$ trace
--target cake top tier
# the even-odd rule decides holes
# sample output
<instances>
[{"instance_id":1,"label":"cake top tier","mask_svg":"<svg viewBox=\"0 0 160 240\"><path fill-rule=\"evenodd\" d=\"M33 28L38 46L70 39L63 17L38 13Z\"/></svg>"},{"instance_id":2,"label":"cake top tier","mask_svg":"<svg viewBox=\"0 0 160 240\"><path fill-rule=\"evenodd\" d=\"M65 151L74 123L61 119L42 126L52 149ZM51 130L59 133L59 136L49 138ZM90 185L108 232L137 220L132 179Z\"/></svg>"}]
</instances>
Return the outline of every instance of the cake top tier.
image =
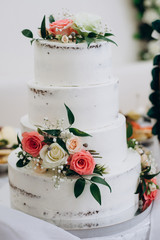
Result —
<instances>
[{"instance_id":1,"label":"cake top tier","mask_svg":"<svg viewBox=\"0 0 160 240\"><path fill-rule=\"evenodd\" d=\"M39 32L39 38L34 38L33 33L29 30L25 29L22 32L25 36L31 38L31 43L34 42L34 47L35 49L34 54L35 82L42 86L53 86L58 87L94 85L108 82L111 77L111 54L109 42L115 43L110 38L113 34L107 32L106 25L103 29L101 18L90 14L82 13L55 21L54 17L50 14L48 27L46 27L46 19L44 15Z\"/></svg>"}]
</instances>

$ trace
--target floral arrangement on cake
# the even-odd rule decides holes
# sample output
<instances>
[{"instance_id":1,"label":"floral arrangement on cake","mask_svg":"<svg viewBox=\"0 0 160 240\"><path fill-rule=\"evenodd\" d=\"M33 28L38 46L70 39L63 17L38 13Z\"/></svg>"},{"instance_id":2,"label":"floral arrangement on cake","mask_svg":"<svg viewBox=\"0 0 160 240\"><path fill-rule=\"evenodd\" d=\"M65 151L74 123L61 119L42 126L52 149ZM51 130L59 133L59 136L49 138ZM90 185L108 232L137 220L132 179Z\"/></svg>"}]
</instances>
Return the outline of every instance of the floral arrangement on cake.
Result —
<instances>
[{"instance_id":1,"label":"floral arrangement on cake","mask_svg":"<svg viewBox=\"0 0 160 240\"><path fill-rule=\"evenodd\" d=\"M94 150L86 150L88 143L82 144L81 137L91 137L91 135L76 128L73 128L72 125L75 121L75 118L72 112L66 104L65 106L67 113L69 123L69 127L65 129L59 126L55 129L48 128L44 129L38 128L37 131L29 132L24 132L22 135L22 141L18 136L18 142L21 149L18 153L18 157L19 159L16 164L17 167L24 167L27 165L37 173L42 174L47 171L51 171L53 175L54 185L55 189L60 187L60 182L64 181L65 177L74 176L76 180L74 187L74 194L76 198L81 195L85 187L86 183L90 183L90 191L92 195L99 204L101 204L101 195L100 190L97 184L102 184L109 188L111 193L111 188L108 184L103 177L103 174L107 174L105 166L96 163L95 159L102 157ZM60 121L63 123L64 120Z\"/></svg>"},{"instance_id":2,"label":"floral arrangement on cake","mask_svg":"<svg viewBox=\"0 0 160 240\"><path fill-rule=\"evenodd\" d=\"M128 148L132 148L138 152L138 153L141 157L141 170L140 177L137 189L135 193L135 194L139 194L139 198L140 210L143 211L149 206L155 198L157 194L157 189L159 189L159 187L157 184L156 176L160 173L160 172L156 172L156 164L155 160L152 155L150 151L142 146L143 145L139 145L137 140L133 138L132 137L133 132L132 125L130 124L128 124L127 131L128 144Z\"/></svg>"},{"instance_id":3,"label":"floral arrangement on cake","mask_svg":"<svg viewBox=\"0 0 160 240\"><path fill-rule=\"evenodd\" d=\"M89 47L91 43L96 41L97 40L101 40L109 42L116 44L114 41L109 38L109 37L114 36L113 34L108 32L106 27L102 28L102 22L101 17L90 14L84 13L80 13L75 15L71 15L66 18L66 16L59 20L55 20L54 16L52 15L49 16L49 24L47 28L46 25L46 17L44 16L42 21L41 26L39 29L39 33L40 39L43 39L55 41L59 41L63 43L75 42L76 43L87 42L88 46ZM22 32L23 35L31 39L31 45L34 41L39 39L34 38L32 31L28 29L24 29Z\"/></svg>"},{"instance_id":4,"label":"floral arrangement on cake","mask_svg":"<svg viewBox=\"0 0 160 240\"><path fill-rule=\"evenodd\" d=\"M133 0L133 3L137 10L138 32L133 36L137 39L140 40L143 44L141 47L142 50L139 53L139 57L140 59L145 60L151 59L156 55L159 50L160 52L160 47L156 42L152 36L152 32L153 30L152 26L152 22L159 18L160 14L160 1L158 0Z\"/></svg>"}]
</instances>

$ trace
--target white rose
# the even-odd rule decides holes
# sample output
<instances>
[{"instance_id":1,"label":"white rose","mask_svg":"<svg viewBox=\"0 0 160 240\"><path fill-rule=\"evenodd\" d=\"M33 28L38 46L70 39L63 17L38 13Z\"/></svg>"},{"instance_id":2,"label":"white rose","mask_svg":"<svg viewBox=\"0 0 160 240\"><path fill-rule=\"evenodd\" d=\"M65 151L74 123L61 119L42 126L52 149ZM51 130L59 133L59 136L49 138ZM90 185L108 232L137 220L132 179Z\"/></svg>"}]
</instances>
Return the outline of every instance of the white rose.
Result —
<instances>
[{"instance_id":1,"label":"white rose","mask_svg":"<svg viewBox=\"0 0 160 240\"><path fill-rule=\"evenodd\" d=\"M149 184L149 188L151 192L156 190L157 188L155 184L154 183L150 183L152 184Z\"/></svg>"},{"instance_id":2,"label":"white rose","mask_svg":"<svg viewBox=\"0 0 160 240\"><path fill-rule=\"evenodd\" d=\"M46 145L44 145L40 152L40 156L43 161L42 166L46 168L53 168L65 163L67 159L67 155L63 148L57 143L52 143L50 146Z\"/></svg>"},{"instance_id":3,"label":"white rose","mask_svg":"<svg viewBox=\"0 0 160 240\"><path fill-rule=\"evenodd\" d=\"M102 32L102 22L100 17L98 16L86 13L80 13L76 15L73 18L74 24L75 22L75 28L82 36L86 36L91 32L93 32L97 34L101 32Z\"/></svg>"},{"instance_id":4,"label":"white rose","mask_svg":"<svg viewBox=\"0 0 160 240\"><path fill-rule=\"evenodd\" d=\"M159 15L156 11L152 9L147 9L149 10L146 10L143 16L142 20L143 22L149 24L150 26L152 22L158 19L159 19Z\"/></svg>"},{"instance_id":5,"label":"white rose","mask_svg":"<svg viewBox=\"0 0 160 240\"><path fill-rule=\"evenodd\" d=\"M81 151L82 147L82 143L79 137L75 136L73 137L71 137L71 138L67 140L66 145L67 148L70 154L74 154L75 153Z\"/></svg>"}]
</instances>

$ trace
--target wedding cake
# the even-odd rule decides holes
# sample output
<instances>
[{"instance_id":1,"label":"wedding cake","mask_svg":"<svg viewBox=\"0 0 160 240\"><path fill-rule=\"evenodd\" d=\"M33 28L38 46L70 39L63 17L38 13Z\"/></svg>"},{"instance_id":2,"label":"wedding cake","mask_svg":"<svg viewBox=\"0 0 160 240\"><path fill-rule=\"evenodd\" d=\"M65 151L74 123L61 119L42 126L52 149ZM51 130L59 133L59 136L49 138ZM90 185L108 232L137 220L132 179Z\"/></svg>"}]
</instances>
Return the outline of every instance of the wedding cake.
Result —
<instances>
[{"instance_id":1,"label":"wedding cake","mask_svg":"<svg viewBox=\"0 0 160 240\"><path fill-rule=\"evenodd\" d=\"M133 149L127 147L126 134L126 124L125 117L118 112L118 79L113 76L111 62L111 39L112 34L102 32L100 18L91 15L79 14L73 17L57 21L50 15L50 29L45 28L45 16L41 25L41 38L35 39L31 31L26 29L22 32L25 36L31 38L34 46L34 57L35 79L28 82L28 115L21 117L22 138L18 138L20 146L9 156L9 177L11 201L12 207L67 229L102 227L124 221L134 216L138 206L138 195L135 194L137 187L141 170L140 155Z\"/></svg>"}]
</instances>

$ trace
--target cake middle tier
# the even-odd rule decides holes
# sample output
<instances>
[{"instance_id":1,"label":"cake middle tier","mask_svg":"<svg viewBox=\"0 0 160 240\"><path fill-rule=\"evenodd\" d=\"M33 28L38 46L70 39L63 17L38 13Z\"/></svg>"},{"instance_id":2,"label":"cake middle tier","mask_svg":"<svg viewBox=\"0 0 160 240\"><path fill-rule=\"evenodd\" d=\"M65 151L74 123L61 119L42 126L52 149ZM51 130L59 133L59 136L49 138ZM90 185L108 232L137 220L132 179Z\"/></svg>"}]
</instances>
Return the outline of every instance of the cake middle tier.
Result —
<instances>
[{"instance_id":1,"label":"cake middle tier","mask_svg":"<svg viewBox=\"0 0 160 240\"><path fill-rule=\"evenodd\" d=\"M93 86L81 87L44 87L39 85L32 82L28 82L28 88L29 92L28 96L29 108L29 121L34 125L44 125L44 118L48 118L50 122L56 125L56 121L59 120L64 119L64 128L69 126L64 104L65 104L70 108L73 113L75 117L75 127L84 130L90 130L104 127L111 122L117 118L119 109L118 102L118 79L113 79L106 84L102 84Z\"/></svg>"},{"instance_id":2,"label":"cake middle tier","mask_svg":"<svg viewBox=\"0 0 160 240\"><path fill-rule=\"evenodd\" d=\"M117 119L115 120L110 124L105 127L89 131L86 131L92 136L90 137L81 137L81 140L83 145L85 149L93 153L96 161L96 163L101 163L99 164L107 166L111 169L115 169L114 168L121 165L125 159L127 154L126 133L126 126L125 117L121 114L119 114ZM30 132L37 129L29 122L27 115L21 118L21 128L22 132Z\"/></svg>"}]
</instances>

